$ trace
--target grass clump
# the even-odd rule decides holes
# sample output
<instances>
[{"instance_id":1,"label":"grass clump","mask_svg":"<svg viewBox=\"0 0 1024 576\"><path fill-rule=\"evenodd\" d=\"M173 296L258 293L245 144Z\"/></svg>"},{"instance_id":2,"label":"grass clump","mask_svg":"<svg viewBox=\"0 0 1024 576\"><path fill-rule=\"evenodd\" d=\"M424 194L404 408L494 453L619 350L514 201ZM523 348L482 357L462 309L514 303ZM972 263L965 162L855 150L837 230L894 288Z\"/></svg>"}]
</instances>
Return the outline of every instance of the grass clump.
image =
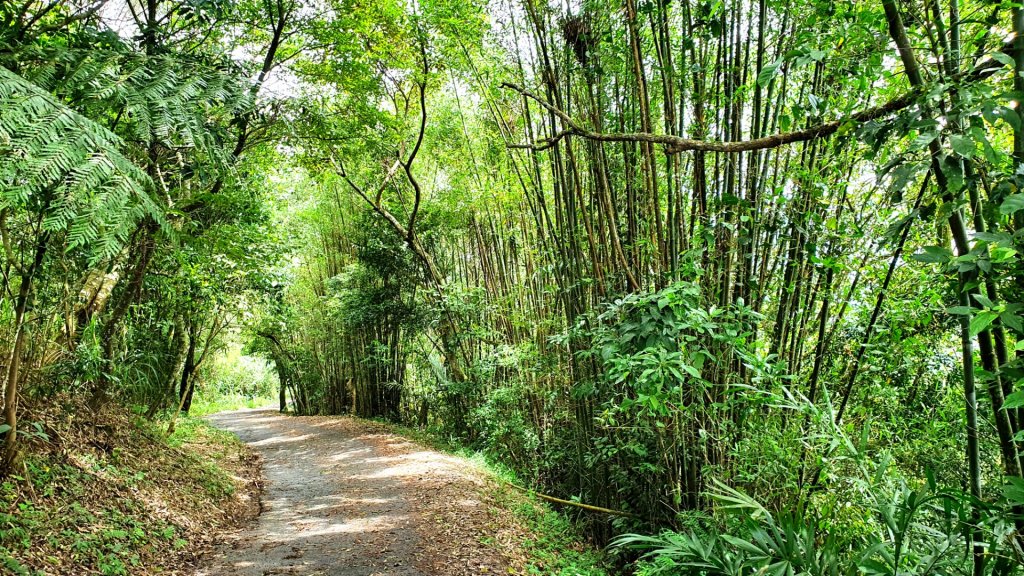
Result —
<instances>
[{"instance_id":1,"label":"grass clump","mask_svg":"<svg viewBox=\"0 0 1024 576\"><path fill-rule=\"evenodd\" d=\"M574 576L608 576L610 562L604 552L591 546L584 544L582 537L567 517L531 499L511 508L517 518L523 521L532 537L523 540L522 545L528 558L527 573L533 575Z\"/></svg>"}]
</instances>

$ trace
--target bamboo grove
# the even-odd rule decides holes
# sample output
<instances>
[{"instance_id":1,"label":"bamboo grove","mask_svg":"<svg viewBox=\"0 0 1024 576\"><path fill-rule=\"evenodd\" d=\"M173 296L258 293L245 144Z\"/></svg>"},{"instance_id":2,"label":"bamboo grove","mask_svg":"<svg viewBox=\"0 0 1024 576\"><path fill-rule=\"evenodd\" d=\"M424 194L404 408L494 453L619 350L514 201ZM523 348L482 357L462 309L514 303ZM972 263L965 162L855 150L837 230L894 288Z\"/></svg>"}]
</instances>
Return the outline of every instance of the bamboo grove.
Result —
<instances>
[{"instance_id":1,"label":"bamboo grove","mask_svg":"<svg viewBox=\"0 0 1024 576\"><path fill-rule=\"evenodd\" d=\"M3 306L9 459L19 398L58 385L62 393L142 403L150 414L189 402L198 369L233 329L277 368L281 410L384 418L426 428L500 459L530 488L622 513L579 517L597 540L646 554L636 570L645 574L1014 574L1024 562L1022 267L1024 129L1019 104L1024 88L1024 9L1016 3L951 0L810 1L770 0L399 1L281 0L219 7L153 0L131 9L139 34L110 29L98 5L36 4L4 14L6 50L0 75L0 146L21 156L2 165L5 262ZM91 33L111 44L109 57L79 52ZM50 137L75 144L58 163L42 143ZM71 163L105 157L95 177Z\"/></svg>"}]
</instances>

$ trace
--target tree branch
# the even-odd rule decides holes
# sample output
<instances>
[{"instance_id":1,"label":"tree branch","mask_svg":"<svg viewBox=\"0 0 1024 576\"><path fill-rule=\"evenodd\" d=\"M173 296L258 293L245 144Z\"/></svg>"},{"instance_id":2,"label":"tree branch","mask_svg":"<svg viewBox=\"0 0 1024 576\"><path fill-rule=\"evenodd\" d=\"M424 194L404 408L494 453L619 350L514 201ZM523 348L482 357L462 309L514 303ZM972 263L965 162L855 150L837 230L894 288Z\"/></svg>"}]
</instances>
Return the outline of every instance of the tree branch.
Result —
<instances>
[{"instance_id":1,"label":"tree branch","mask_svg":"<svg viewBox=\"0 0 1024 576\"><path fill-rule=\"evenodd\" d=\"M415 232L415 224L421 201L422 192L419 184L412 172L411 168L424 139L427 121L426 100L426 86L429 69L426 44L421 35L420 48L422 63L422 72L423 76L417 84L419 92L420 118L420 123L418 137L408 159L402 164L407 178L414 189L414 204L410 214L409 222L407 228L408 242L412 243Z\"/></svg>"},{"instance_id":2,"label":"tree branch","mask_svg":"<svg viewBox=\"0 0 1024 576\"><path fill-rule=\"evenodd\" d=\"M11 266L21 275L25 275L25 270L15 256L10 239L10 236L6 226L6 220L9 210L7 207L0 211L0 239L2 243L4 254Z\"/></svg>"},{"instance_id":3,"label":"tree branch","mask_svg":"<svg viewBox=\"0 0 1024 576\"><path fill-rule=\"evenodd\" d=\"M739 152L775 148L787 144L812 140L832 135L845 125L851 123L861 123L884 117L909 107L916 102L919 92L915 90L894 99L882 105L855 113L841 120L819 124L802 130L777 134L751 140L728 142L699 140L664 134L640 133L604 133L592 131L580 125L567 114L540 97L520 86L506 82L501 85L533 100L546 110L560 118L568 127L553 136L530 143L509 145L510 148L538 150L548 149L566 137L575 136L590 140L606 142L644 142L665 145L665 154L674 154L687 151L726 152Z\"/></svg>"}]
</instances>

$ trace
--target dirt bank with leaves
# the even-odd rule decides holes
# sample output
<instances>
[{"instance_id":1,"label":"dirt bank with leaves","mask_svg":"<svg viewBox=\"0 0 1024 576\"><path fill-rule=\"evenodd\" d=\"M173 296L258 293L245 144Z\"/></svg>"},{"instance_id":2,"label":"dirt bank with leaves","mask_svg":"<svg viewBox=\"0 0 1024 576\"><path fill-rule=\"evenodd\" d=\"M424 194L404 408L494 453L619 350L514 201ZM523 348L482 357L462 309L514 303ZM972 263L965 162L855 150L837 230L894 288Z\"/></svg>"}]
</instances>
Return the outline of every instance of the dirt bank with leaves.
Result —
<instances>
[{"instance_id":1,"label":"dirt bank with leaves","mask_svg":"<svg viewBox=\"0 0 1024 576\"><path fill-rule=\"evenodd\" d=\"M165 435L166 423L145 420L114 404L95 414L68 397L58 396L43 404L26 406L26 429L33 433L24 437L25 452L17 467L17 473L0 482L0 574L78 576L171 575L192 573L196 560L213 546L221 532L249 522L258 513L259 457L234 437L190 418L178 418L177 431L169 438Z\"/></svg>"}]
</instances>

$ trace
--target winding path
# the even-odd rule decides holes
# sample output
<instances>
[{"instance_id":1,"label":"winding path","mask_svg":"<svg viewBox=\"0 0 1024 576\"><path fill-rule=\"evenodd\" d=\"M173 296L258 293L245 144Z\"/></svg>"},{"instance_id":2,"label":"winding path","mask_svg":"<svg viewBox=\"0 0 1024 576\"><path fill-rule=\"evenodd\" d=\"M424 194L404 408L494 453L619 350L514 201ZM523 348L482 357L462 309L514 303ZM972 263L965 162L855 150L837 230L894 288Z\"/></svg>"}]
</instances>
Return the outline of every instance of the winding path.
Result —
<instances>
[{"instance_id":1,"label":"winding path","mask_svg":"<svg viewBox=\"0 0 1024 576\"><path fill-rule=\"evenodd\" d=\"M363 576L509 573L508 559L501 549L510 550L516 534L501 528L501 511L487 502L491 484L466 461L432 451L385 431L380 425L343 417L292 418L270 410L244 410L213 415L208 419L216 426L235 433L263 457L266 488L261 505L262 512L256 525L239 533L206 558L196 576Z\"/></svg>"}]
</instances>

